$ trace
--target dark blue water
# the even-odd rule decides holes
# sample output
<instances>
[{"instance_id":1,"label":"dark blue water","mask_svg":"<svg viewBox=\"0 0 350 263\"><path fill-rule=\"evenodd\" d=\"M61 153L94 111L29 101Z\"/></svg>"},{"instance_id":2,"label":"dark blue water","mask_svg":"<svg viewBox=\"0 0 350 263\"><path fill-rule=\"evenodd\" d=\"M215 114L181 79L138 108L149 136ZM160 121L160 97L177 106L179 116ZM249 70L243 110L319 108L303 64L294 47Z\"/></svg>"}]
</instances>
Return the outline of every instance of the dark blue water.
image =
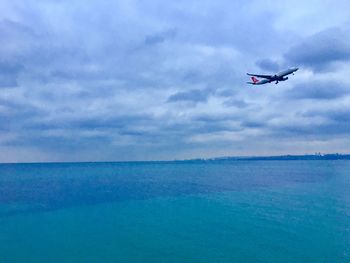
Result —
<instances>
[{"instance_id":1,"label":"dark blue water","mask_svg":"<svg viewBox=\"0 0 350 263\"><path fill-rule=\"evenodd\" d=\"M42 164L0 164L0 262L346 262L350 262L350 161L222 161L189 163L183 162Z\"/></svg>"}]
</instances>

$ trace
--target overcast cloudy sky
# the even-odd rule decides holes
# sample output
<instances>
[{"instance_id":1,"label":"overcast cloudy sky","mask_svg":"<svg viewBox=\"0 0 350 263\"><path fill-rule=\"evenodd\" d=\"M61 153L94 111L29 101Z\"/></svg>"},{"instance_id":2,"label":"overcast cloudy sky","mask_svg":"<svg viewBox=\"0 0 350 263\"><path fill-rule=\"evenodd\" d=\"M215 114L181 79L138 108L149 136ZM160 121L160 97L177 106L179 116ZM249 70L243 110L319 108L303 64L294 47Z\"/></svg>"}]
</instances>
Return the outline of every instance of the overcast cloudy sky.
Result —
<instances>
[{"instance_id":1,"label":"overcast cloudy sky","mask_svg":"<svg viewBox=\"0 0 350 263\"><path fill-rule=\"evenodd\" d=\"M235 155L258 155L299 154L319 152L350 152L350 4L348 0L272 1L193 0L166 1L162 0L78 1L2 0L0 7L0 162L84 161L141 160L166 160ZM291 66L297 66L301 69L286 82L253 87L246 84L246 72L271 73Z\"/></svg>"}]
</instances>

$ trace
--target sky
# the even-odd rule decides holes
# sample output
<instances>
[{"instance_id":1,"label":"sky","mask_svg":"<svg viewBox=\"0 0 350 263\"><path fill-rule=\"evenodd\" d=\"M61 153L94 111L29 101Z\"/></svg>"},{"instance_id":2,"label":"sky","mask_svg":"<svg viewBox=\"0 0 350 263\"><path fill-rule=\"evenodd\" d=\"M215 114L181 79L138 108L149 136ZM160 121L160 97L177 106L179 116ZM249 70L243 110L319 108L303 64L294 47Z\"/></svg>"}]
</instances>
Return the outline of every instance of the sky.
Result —
<instances>
[{"instance_id":1,"label":"sky","mask_svg":"<svg viewBox=\"0 0 350 263\"><path fill-rule=\"evenodd\" d=\"M162 0L77 1L65 0L2 0L0 7L0 162L118 161L169 160L231 156L329 153L350 153L350 4L349 0L272 1L264 0L242 1L223 0L219 1L193 0L166 1ZM287 81L252 87L246 83L249 79L246 73L272 74L286 68L295 66L301 69Z\"/></svg>"}]
</instances>

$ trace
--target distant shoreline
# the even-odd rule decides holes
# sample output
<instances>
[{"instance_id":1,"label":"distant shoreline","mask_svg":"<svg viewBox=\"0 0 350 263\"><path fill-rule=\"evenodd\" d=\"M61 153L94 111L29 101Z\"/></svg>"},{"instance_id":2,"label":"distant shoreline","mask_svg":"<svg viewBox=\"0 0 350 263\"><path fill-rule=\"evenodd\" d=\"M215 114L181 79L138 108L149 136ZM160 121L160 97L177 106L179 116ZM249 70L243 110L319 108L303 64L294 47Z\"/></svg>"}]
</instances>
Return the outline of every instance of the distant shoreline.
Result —
<instances>
[{"instance_id":1,"label":"distant shoreline","mask_svg":"<svg viewBox=\"0 0 350 263\"><path fill-rule=\"evenodd\" d=\"M255 161L266 160L277 161L310 160L350 160L350 154L340 154L337 153L333 154L316 154L294 155L287 155L265 156L230 156L224 157L202 158L189 159L177 160L161 160L139 161L79 161L71 162L67 161L57 162L8 162L0 163L0 165L13 164L62 164L87 163L85 164L94 163L192 163L211 162L234 161Z\"/></svg>"},{"instance_id":2,"label":"distant shoreline","mask_svg":"<svg viewBox=\"0 0 350 263\"><path fill-rule=\"evenodd\" d=\"M185 161L226 161L251 160L251 161L258 160L350 160L350 154L340 154L337 153L333 154L317 154L295 155L288 155L266 156L238 156L220 157L204 159L200 159L182 160Z\"/></svg>"}]
</instances>

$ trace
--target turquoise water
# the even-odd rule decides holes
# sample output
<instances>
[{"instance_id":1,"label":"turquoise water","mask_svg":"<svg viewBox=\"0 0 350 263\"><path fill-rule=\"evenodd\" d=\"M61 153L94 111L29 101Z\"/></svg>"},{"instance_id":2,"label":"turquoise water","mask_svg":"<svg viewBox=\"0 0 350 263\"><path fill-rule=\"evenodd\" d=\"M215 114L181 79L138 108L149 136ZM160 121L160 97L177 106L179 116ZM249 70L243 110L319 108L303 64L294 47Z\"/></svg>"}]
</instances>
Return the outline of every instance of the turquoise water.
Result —
<instances>
[{"instance_id":1,"label":"turquoise water","mask_svg":"<svg viewBox=\"0 0 350 263\"><path fill-rule=\"evenodd\" d=\"M350 161L217 161L192 163L181 162L173 163L98 163L64 164L0 164L0 262L187 262L350 262Z\"/></svg>"}]
</instances>

